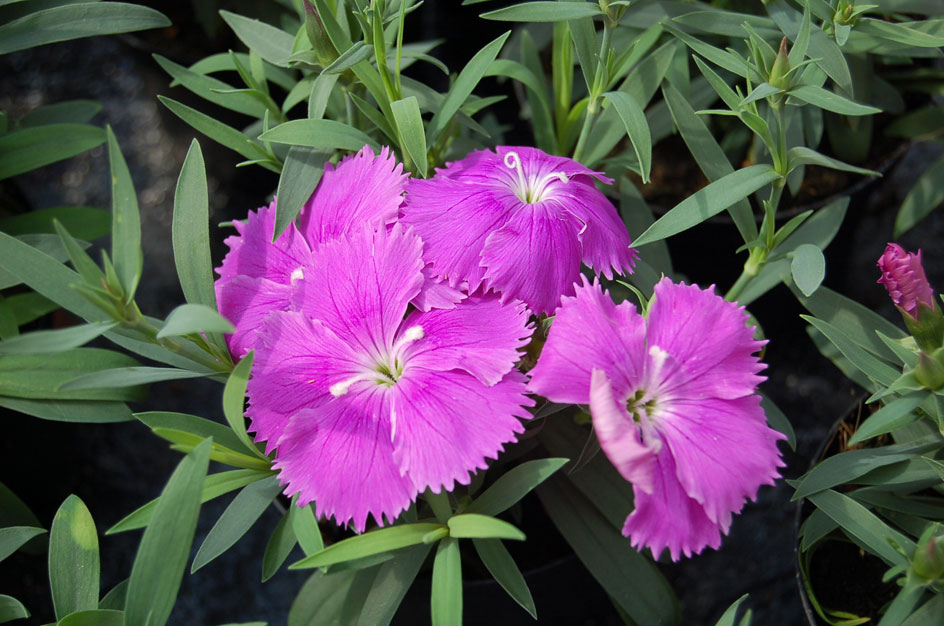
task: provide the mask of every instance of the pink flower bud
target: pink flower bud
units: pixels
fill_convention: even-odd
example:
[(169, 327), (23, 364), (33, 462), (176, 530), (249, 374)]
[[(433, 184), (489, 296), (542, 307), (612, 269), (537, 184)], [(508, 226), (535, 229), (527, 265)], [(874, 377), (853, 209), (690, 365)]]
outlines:
[(935, 309), (933, 291), (926, 277), (921, 261), (921, 250), (917, 254), (906, 252), (899, 244), (889, 243), (877, 264), (883, 274), (878, 281), (884, 285), (896, 306), (916, 320), (918, 319), (918, 305), (923, 304), (933, 310)]

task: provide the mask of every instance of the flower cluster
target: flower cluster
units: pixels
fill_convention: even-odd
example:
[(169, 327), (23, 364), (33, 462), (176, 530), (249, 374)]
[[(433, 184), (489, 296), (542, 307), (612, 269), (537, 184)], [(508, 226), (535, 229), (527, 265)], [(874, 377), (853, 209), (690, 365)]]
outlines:
[[(525, 147), (475, 152), (425, 180), (409, 179), (386, 151), (377, 156), (367, 147), (328, 170), (297, 221), (274, 241), (275, 205), (262, 208), (237, 225), (216, 285), (220, 311), (236, 325), (228, 345), (238, 359), (255, 350), (247, 414), (257, 439), (265, 442), (288, 495), (297, 494), (299, 505), (314, 501), (318, 513), (363, 532), (370, 515), (379, 526), (393, 520), (423, 491), (453, 490), (522, 433), (534, 392), (555, 401), (589, 404), (600, 445), (619, 471), (636, 486), (636, 508), (623, 529), (636, 546), (670, 550), (673, 558), (716, 545), (745, 500), (777, 477), (779, 434), (767, 428), (756, 391), (761, 365), (742, 309), (696, 287), (661, 281), (647, 319), (627, 303), (617, 305), (596, 285), (580, 279), (582, 264), (607, 277), (632, 271), (636, 253), (616, 210), (593, 183), (611, 181), (574, 161)], [(542, 355), (530, 378), (515, 366), (534, 329), (529, 317), (557, 313)]]

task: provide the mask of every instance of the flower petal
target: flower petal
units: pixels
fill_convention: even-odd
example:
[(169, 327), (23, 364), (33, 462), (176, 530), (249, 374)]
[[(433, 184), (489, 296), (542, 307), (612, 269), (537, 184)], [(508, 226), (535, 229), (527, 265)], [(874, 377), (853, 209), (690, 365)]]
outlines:
[(321, 322), (345, 342), (362, 346), (367, 353), (377, 356), (386, 353), (402, 320), (410, 301), (420, 292), (423, 282), (422, 240), (396, 223), (388, 234), (384, 228), (373, 231), (365, 228), (356, 233), (321, 245), (313, 255), (311, 264), (304, 268), (304, 280), (299, 281), (292, 302), (295, 309)]
[(487, 387), (463, 371), (431, 371), (417, 367), (410, 367), (411, 363), (391, 391), (394, 458), (401, 470), (407, 474), (418, 492), (430, 488), (437, 493), (444, 488), (451, 492), (455, 483), (468, 484), (471, 472), (488, 467), (485, 458), (495, 458), (504, 448), (503, 444), (514, 441), (524, 429), (520, 419), (529, 419), (531, 414), (522, 407), (533, 406), (534, 401), (525, 394), (524, 376), (515, 370), (493, 386)]
[(369, 146), (365, 146), (356, 155), (345, 157), (336, 168), (327, 163), (320, 183), (315, 192), (303, 208), (299, 220), (300, 229), (311, 244), (325, 242), (358, 231), (364, 223), (374, 228), (395, 222), (409, 174), (402, 174), (402, 167), (387, 147), (382, 148), (380, 155), (376, 157)]
[(424, 312), (434, 309), (451, 309), (465, 298), (466, 294), (450, 286), (447, 282), (439, 280), (434, 276), (433, 271), (430, 265), (426, 265), (423, 269), (423, 285), (419, 293), (410, 303), (419, 310)]
[(474, 292), (480, 285), (485, 272), (480, 257), (486, 239), (491, 232), (503, 226), (510, 212), (515, 208), (513, 202), (487, 189), (440, 177), (427, 180), (411, 180), (407, 188), (406, 201), (400, 212), (400, 222), (413, 226), (425, 244), (424, 257), (431, 265), (435, 275), (446, 280), (453, 288), (467, 281), (469, 292)]
[(267, 440), (267, 452), (272, 450), (292, 417), (300, 411), (318, 406), (334, 399), (329, 390), (332, 385), (348, 380), (362, 371), (359, 356), (317, 320), (312, 320), (297, 312), (272, 312), (259, 333), (258, 348), (248, 386), (250, 404), (246, 414), (252, 421), (250, 430), (257, 433), (256, 440)]
[(251, 350), (255, 348), (257, 341), (257, 333), (267, 316), (274, 311), (283, 311), (289, 308), (292, 287), (275, 282), (262, 277), (252, 277), (245, 275), (238, 275), (227, 281), (220, 280), (214, 285), (220, 314), (234, 324), (236, 332), (225, 337), (231, 353), (237, 359), (241, 359)]
[(615, 396), (625, 396), (642, 374), (646, 338), (645, 320), (628, 301), (616, 305), (598, 284), (590, 284), (585, 278), (582, 285), (577, 287), (575, 297), (565, 297), (557, 312), (546, 343), (536, 366), (531, 372), (529, 390), (556, 402), (586, 404), (590, 401), (591, 372), (596, 368), (604, 371), (614, 390)]
[(669, 549), (672, 560), (677, 561), (683, 553), (686, 557), (699, 553), (706, 547), (716, 548), (720, 546), (722, 532), (727, 533), (727, 528), (713, 522), (707, 516), (699, 503), (685, 494), (675, 475), (675, 463), (670, 454), (662, 453), (657, 455), (653, 480), (653, 494), (648, 494), (639, 489), (634, 489), (634, 501), (635, 509), (628, 517), (623, 528), (623, 535), (630, 537), (632, 545), (638, 549), (649, 548), (656, 559), (665, 548)]
[(410, 364), (432, 370), (462, 369), (476, 377), (482, 384), (493, 385), (503, 378), (514, 366), (521, 356), (517, 350), (527, 344), (533, 329), (528, 324), (529, 312), (520, 300), (504, 306), (496, 296), (472, 296), (450, 310), (439, 309), (424, 313), (415, 312), (404, 323), (403, 328), (421, 326), (425, 334), (422, 339), (411, 345), (405, 356)]
[(505, 225), (488, 236), (482, 254), (482, 265), (486, 267), (485, 277), (487, 288), (501, 293), (503, 301), (514, 297), (523, 300), (534, 312), (550, 314), (560, 303), (561, 296), (574, 294), (574, 283), (579, 280), (581, 252), (577, 234), (581, 226), (577, 220), (545, 203), (524, 204), (514, 212)]
[(234, 220), (233, 224), (239, 234), (226, 238), (224, 242), (231, 248), (224, 258), (221, 267), (217, 268), (220, 278), (217, 282), (227, 282), (237, 275), (244, 275), (252, 277), (263, 277), (275, 282), (286, 285), (290, 284), (293, 271), (308, 262), (311, 253), (310, 248), (294, 225), (290, 225), (277, 241), (272, 242), (275, 220), (275, 199), (269, 205), (249, 214), (245, 223)]
[(616, 209), (603, 193), (596, 189), (589, 177), (579, 176), (554, 191), (553, 200), (584, 224), (579, 236), (582, 247), (582, 259), (584, 263), (611, 279), (614, 271), (623, 274), (632, 274), (634, 262), (638, 255), (631, 247), (631, 241), (625, 226)]
[(669, 451), (675, 460), (677, 478), (686, 494), (700, 503), (709, 519), (726, 528), (730, 524), (732, 513), (740, 512), (746, 498), (754, 499), (761, 484), (772, 485), (779, 476), (777, 468), (784, 466), (776, 441), (786, 438), (782, 434), (769, 428), (766, 423), (758, 395), (731, 400), (712, 398), (674, 400), (659, 413), (658, 428)]
[(299, 494), (299, 506), (314, 500), (317, 516), (333, 517), (338, 524), (352, 523), (358, 532), (365, 531), (369, 514), (381, 526), (396, 519), (418, 494), (394, 463), (387, 404), (382, 389), (375, 386), (373, 391), (348, 394), (313, 409), (302, 410), (294, 416), (278, 443), (277, 457), (273, 467), (280, 472), (280, 480), (287, 485), (285, 495)]
[(603, 451), (620, 474), (636, 488), (646, 493), (652, 494), (656, 453), (641, 442), (639, 429), (625, 409), (625, 404), (616, 401), (609, 381), (602, 370), (594, 369), (592, 373), (590, 397), (590, 409), (595, 433)]
[(683, 371), (673, 375), (672, 386), (684, 387), (683, 393), (691, 397), (705, 395), (721, 398), (734, 398), (752, 394), (765, 378), (756, 374), (765, 367), (755, 354), (766, 342), (753, 340), (753, 327), (746, 326), (747, 315), (742, 307), (722, 299), (710, 289), (702, 290), (696, 285), (676, 284), (664, 277), (655, 287), (654, 299), (649, 312), (649, 346), (657, 346), (673, 356)]

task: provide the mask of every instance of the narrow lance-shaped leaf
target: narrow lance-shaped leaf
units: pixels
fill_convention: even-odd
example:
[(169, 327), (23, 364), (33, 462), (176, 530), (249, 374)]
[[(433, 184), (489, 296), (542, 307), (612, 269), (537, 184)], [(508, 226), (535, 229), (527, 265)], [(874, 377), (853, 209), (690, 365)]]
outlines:
[(30, 613), (20, 602), (11, 596), (0, 594), (0, 623), (29, 617)]
[(431, 599), (431, 620), (433, 626), (451, 626), (462, 623), (462, 583), (461, 558), (458, 541), (450, 536), (439, 542), (433, 564)]
[(43, 528), (28, 526), (10, 526), (0, 528), (0, 561), (6, 558), (27, 543), (33, 538), (46, 532)]
[(267, 543), (263, 557), (262, 572), (262, 582), (266, 581), (276, 573), (287, 558), (296, 544), (297, 540), (293, 530), (293, 519), (299, 509), (294, 506), (289, 506), (285, 513), (280, 519)]
[(195, 556), (191, 569), (192, 574), (230, 548), (248, 531), (282, 489), (276, 475), (264, 480), (253, 483), (243, 488), (226, 509), (209, 533)]
[(427, 144), (434, 143), (472, 92), (498, 54), (510, 34), (510, 30), (488, 44), (476, 53), (459, 74), (439, 108), (430, 122), (427, 131)]
[(361, 149), (365, 145), (369, 145), (377, 151), (378, 145), (374, 140), (361, 131), (334, 120), (314, 119), (288, 121), (263, 133), (259, 138), (263, 141), (328, 149), (338, 149), (355, 151)]
[(484, 13), (480, 17), (491, 20), (522, 22), (554, 22), (571, 20), (602, 15), (600, 8), (596, 3), (579, 2), (532, 1), (534, 2), (526, 2)]
[(223, 401), (224, 416), (233, 431), (247, 449), (260, 458), (268, 460), (257, 448), (248, 434), (245, 426), (244, 409), (246, 391), (254, 358), (254, 352), (250, 352), (239, 362), (230, 375), (224, 388)]
[(859, 427), (849, 441), (850, 446), (861, 442), (878, 435), (887, 433), (919, 419), (919, 415), (913, 411), (927, 399), (927, 392), (919, 392), (896, 399), (869, 416)]
[(207, 376), (208, 372), (198, 372), (173, 368), (152, 367), (144, 366), (133, 366), (120, 368), (104, 369), (88, 374), (68, 379), (57, 387), (59, 391), (72, 391), (132, 387), (161, 381), (193, 378)]
[(98, 127), (81, 124), (52, 124), (44, 126), (22, 129), (0, 135), (0, 180), (39, 168), (71, 157), (96, 147), (105, 141), (105, 133)]
[(494, 516), (506, 510), (562, 467), (569, 461), (565, 458), (546, 458), (527, 462), (515, 467), (503, 475), (463, 511), (467, 513), (475, 513)]
[(471, 513), (465, 513), (451, 516), (447, 522), (450, 536), (457, 538), (494, 538), (525, 541), (525, 534), (510, 523), (489, 516)]
[(920, 177), (908, 193), (903, 202), (895, 219), (894, 234), (896, 238), (908, 231), (944, 201), (944, 155), (933, 163)]
[(808, 297), (820, 286), (825, 275), (825, 259), (820, 248), (811, 244), (801, 244), (792, 253), (791, 271), (794, 282), (799, 289)]
[(183, 575), (196, 527), (204, 481), (208, 466), (211, 440), (207, 439), (181, 460), (162, 493), (151, 521), (140, 542), (129, 581), (124, 618), (124, 626), (139, 626), (146, 623), (152, 626), (164, 626), (174, 604)]
[(141, 247), (141, 226), (137, 199), (130, 173), (110, 125), (106, 130), (108, 144), (112, 197), (112, 256), (117, 274), (125, 293), (126, 302), (131, 302), (141, 275), (143, 261)]
[(72, 494), (61, 505), (53, 521), (50, 533), (49, 556), (49, 573), (51, 594), (56, 615), (59, 620), (74, 612), (98, 608), (99, 597), (99, 549), (97, 531), (91, 515), (82, 500)]
[(387, 626), (391, 621), (424, 562), (431, 548), (428, 544), (417, 547), (386, 562), (379, 569), (362, 608), (356, 626)]
[(823, 109), (843, 115), (858, 116), (880, 113), (881, 109), (855, 102), (826, 89), (813, 85), (802, 85), (787, 92), (789, 96)]
[(641, 176), (644, 184), (648, 182), (651, 169), (651, 158), (652, 146), (648, 123), (644, 113), (635, 100), (625, 93), (618, 92), (608, 92), (603, 95), (616, 110), (628, 134), (641, 169)]
[(89, 324), (62, 329), (34, 331), (0, 342), (0, 354), (25, 353), (32, 354), (61, 352), (82, 346), (116, 326), (118, 322), (96, 322)]
[(428, 169), (427, 146), (423, 123), (418, 102), (414, 95), (391, 103), (392, 109), (401, 143), (402, 149), (408, 154), (420, 176), (426, 178)]
[(175, 264), (182, 290), (187, 301), (192, 304), (202, 304), (214, 310), (217, 308), (213, 282), (212, 263), (210, 257), (209, 226), (209, 199), (204, 160), (199, 142), (193, 139), (181, 169), (175, 192), (172, 231)]
[(537, 614), (533, 599), (523, 576), (509, 553), (499, 539), (473, 539), (473, 544), (477, 553), (488, 571), (504, 590), (523, 608), (536, 620)]
[(179, 336), (203, 333), (231, 333), (235, 330), (232, 324), (218, 313), (215, 308), (202, 304), (184, 304), (175, 308), (168, 316), (164, 325), (157, 334), (158, 339), (166, 337)]
[(324, 165), (332, 152), (327, 150), (301, 146), (291, 146), (285, 159), (276, 194), (276, 218), (273, 236), (276, 240), (296, 218), (316, 188), (323, 174)]
[(89, 2), (55, 7), (35, 12), (0, 26), (0, 55), (51, 43), (99, 35), (121, 33), (170, 26), (170, 22), (164, 15), (153, 9), (142, 6), (117, 2)]
[(305, 558), (291, 565), (289, 569), (300, 569), (326, 566), (394, 550), (423, 542), (425, 536), (431, 532), (446, 528), (442, 525), (435, 523), (413, 523), (378, 529), (343, 540), (328, 547), (316, 554)]
[(251, 50), (255, 51), (262, 58), (276, 66), (288, 67), (287, 59), (292, 55), (293, 36), (275, 27), (260, 21), (242, 16), (222, 9), (219, 14), (235, 33), (240, 40)]
[(660, 218), (632, 243), (637, 247), (672, 236), (696, 225), (745, 198), (765, 185), (777, 180), (781, 176), (768, 164), (757, 164), (738, 170), (713, 182), (681, 202)]

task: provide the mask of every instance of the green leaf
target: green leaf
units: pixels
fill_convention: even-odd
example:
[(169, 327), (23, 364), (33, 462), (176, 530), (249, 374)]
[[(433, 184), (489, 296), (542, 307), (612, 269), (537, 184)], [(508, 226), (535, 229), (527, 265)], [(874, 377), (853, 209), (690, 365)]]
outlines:
[(324, 544), (319, 527), (312, 510), (312, 505), (301, 507), (296, 506), (297, 496), (293, 501), (292, 506), (298, 509), (292, 520), (292, 526), (295, 535), (306, 556), (310, 556), (324, 549)]
[(918, 419), (919, 415), (913, 411), (927, 399), (927, 393), (914, 393), (894, 400), (871, 415), (857, 428), (853, 436), (849, 441), (849, 446), (854, 445), (881, 434), (889, 433)]
[(728, 51), (722, 50), (680, 30), (668, 22), (664, 27), (694, 52), (709, 61), (738, 76), (746, 77), (749, 73), (747, 64), (736, 54)]
[[(173, 113), (193, 128), (211, 139), (250, 160), (266, 159), (270, 157), (256, 141), (237, 130), (218, 121), (214, 118), (169, 98), (159, 95), (158, 99)], [(261, 166), (272, 171), (279, 172), (278, 166), (270, 163), (260, 163)]]
[(170, 429), (190, 433), (197, 436), (201, 439), (212, 437), (215, 443), (233, 449), (239, 449), (242, 445), (241, 440), (235, 435), (233, 431), (222, 424), (200, 417), (183, 413), (154, 411), (134, 414), (134, 417), (151, 429)]
[(18, 124), (19, 128), (36, 127), (51, 124), (59, 124), (63, 123), (82, 124), (87, 123), (102, 110), (102, 103), (90, 100), (78, 99), (69, 101), (59, 102), (38, 107), (20, 119)]
[[(310, 88), (307, 93), (308, 101), (308, 117), (312, 119), (322, 119), (327, 108), (330, 97), (340, 76), (333, 74), (326, 74), (322, 72), (312, 82)], [(286, 105), (288, 102), (288, 98), (286, 98)]]
[(787, 91), (788, 95), (797, 99), (825, 110), (831, 111), (842, 115), (855, 116), (870, 115), (882, 112), (878, 108), (857, 103), (826, 89), (813, 85), (802, 85)]
[[(240, 468), (266, 471), (270, 469), (271, 464), (269, 460), (235, 451), (214, 441), (211, 447), (210, 459), (214, 461)], [(168, 428), (157, 427), (153, 429), (154, 434), (172, 443), (170, 448), (185, 453), (189, 452), (202, 442), (204, 438), (185, 431), (180, 431)]]
[(90, 2), (51, 8), (35, 12), (0, 26), (0, 55), (51, 43), (98, 35), (121, 33), (170, 26), (170, 21), (158, 11), (142, 6), (116, 2)]
[(788, 150), (788, 156), (789, 168), (791, 171), (795, 168), (804, 165), (816, 165), (832, 169), (854, 173), (869, 176), (880, 176), (880, 172), (854, 166), (821, 154), (811, 149), (801, 146), (796, 146)]
[[(210, 253), (209, 226), (209, 202), (204, 160), (199, 143), (193, 139), (181, 169), (175, 192), (172, 234), (175, 264), (182, 290), (187, 301), (193, 305), (204, 305), (215, 311), (217, 307)], [(169, 334), (170, 317), (161, 332)]]
[(260, 21), (242, 16), (222, 9), (219, 14), (235, 33), (240, 40), (251, 50), (255, 52), (263, 59), (274, 65), (282, 67), (289, 67), (287, 60), (291, 55), (294, 41), (294, 37), (280, 29)]
[(792, 253), (791, 272), (795, 285), (808, 297), (819, 287), (825, 276), (825, 260), (822, 250), (817, 246), (810, 244), (801, 244)]
[(293, 519), (299, 509), (295, 506), (289, 506), (285, 513), (280, 519), (267, 543), (263, 558), (262, 573), (262, 582), (265, 582), (275, 574), (288, 557), (297, 542), (293, 529)]
[(316, 554), (305, 558), (291, 565), (288, 569), (301, 569), (325, 566), (386, 552), (421, 543), (426, 535), (433, 531), (445, 528), (442, 524), (432, 523), (411, 523), (378, 529), (343, 540), (328, 547)]
[(173, 368), (138, 366), (105, 369), (67, 379), (57, 387), (57, 391), (65, 392), (69, 391), (107, 389), (115, 388), (134, 387), (161, 381), (203, 377), (206, 373)]
[(499, 21), (528, 22), (554, 22), (572, 20), (588, 17), (603, 16), (598, 4), (585, 2), (531, 1), (533, 2), (525, 2), (481, 14), (480, 18)]
[[(33, 538), (46, 533), (45, 529), (36, 527), (26, 526), (9, 526), (0, 528), (0, 561), (5, 559)], [(2, 502), (5, 506), (7, 502)]]
[(79, 273), (87, 287), (96, 289), (100, 287), (105, 277), (104, 273), (85, 251), (80, 243), (76, 241), (73, 237), (56, 219), (54, 225), (63, 247), (66, 251), (73, 266)]
[(80, 610), (61, 619), (56, 626), (122, 626), (124, 623), (124, 613), (120, 610), (100, 609)]
[(511, 507), (527, 494), (534, 489), (568, 462), (567, 458), (548, 458), (525, 462), (515, 467), (503, 475), (464, 510), (465, 513), (476, 513), (484, 515), (495, 516)]
[(219, 314), (214, 307), (202, 304), (183, 304), (175, 308), (168, 316), (164, 326), (157, 334), (158, 339), (166, 337), (181, 336), (204, 333), (231, 333), (235, 331), (235, 327), (226, 319)]
[(453, 626), (462, 623), (462, 583), (461, 558), (458, 540), (448, 537), (439, 542), (433, 564), (431, 596), (431, 622), (433, 626)]
[[(650, 560), (630, 546), (625, 537), (562, 476), (555, 476), (538, 489), (538, 494), (550, 518), (583, 563), (619, 608), (626, 612), (632, 620), (639, 624), (681, 624), (680, 610), (671, 588)], [(634, 581), (628, 586), (625, 581)]]
[(46, 233), (53, 234), (57, 232), (53, 224), (57, 219), (75, 238), (90, 241), (109, 233), (111, 217), (109, 212), (96, 208), (81, 206), (62, 206), (30, 211), (30, 212), (5, 218), (0, 221), (0, 230), (12, 236), (37, 233)]
[(426, 140), (423, 123), (418, 102), (415, 96), (411, 96), (392, 102), (391, 106), (401, 142), (401, 147), (411, 158), (421, 177), (426, 178), (428, 165)]
[(296, 218), (304, 205), (311, 197), (323, 174), (324, 165), (330, 155), (329, 151), (301, 146), (291, 146), (285, 159), (280, 177), (276, 194), (276, 217), (273, 235), (277, 239)]
[(32, 354), (60, 352), (80, 347), (116, 326), (118, 322), (95, 322), (89, 324), (60, 329), (34, 331), (0, 342), (0, 354)]
[[(714, 181), (732, 173), (734, 169), (720, 145), (716, 141), (700, 116), (697, 115), (688, 102), (677, 89), (669, 83), (665, 83), (662, 88), (664, 99), (667, 104), (673, 120), (682, 138), (699, 167), (709, 181)], [(728, 210), (744, 241), (750, 241), (757, 237), (757, 227), (749, 201), (743, 199), (733, 205)], [(704, 64), (699, 62), (699, 66), (706, 77), (713, 73)]]
[(856, 21), (855, 31), (902, 44), (908, 46), (938, 48), (944, 45), (944, 37), (934, 35), (910, 28), (902, 24), (869, 18), (861, 18)]
[(357, 622), (357, 626), (388, 626), (430, 551), (431, 545), (422, 545), (395, 557), (380, 566), (366, 599)]
[(915, 456), (934, 448), (934, 444), (899, 444), (870, 449), (851, 450), (826, 458), (799, 479), (793, 499), (797, 500), (842, 484), (852, 483), (865, 474), (878, 468), (914, 458)]
[[(807, 57), (816, 59), (816, 63), (842, 90), (852, 94), (852, 78), (842, 50), (834, 40), (828, 37), (822, 29), (816, 28), (811, 30), (807, 52)], [(766, 9), (768, 14), (791, 41), (796, 41), (802, 29), (803, 21), (803, 15), (794, 9), (783, 0), (773, 0), (767, 4)]]
[(58, 390), (60, 383), (82, 373), (105, 371), (118, 367), (124, 367), (137, 363), (134, 359), (118, 352), (94, 348), (77, 348), (63, 352), (52, 354), (26, 355), (18, 354), (0, 355), (0, 395), (28, 399), (89, 400), (106, 400), (131, 401), (143, 399), (142, 389), (132, 388), (90, 390)]
[(242, 90), (234, 90), (231, 85), (214, 78), (194, 72), (155, 53), (154, 58), (162, 68), (184, 87), (204, 99), (217, 105), (257, 119), (263, 119), (267, 110), (267, 106), (263, 101)]
[(376, 151), (380, 148), (375, 141), (361, 131), (334, 120), (314, 119), (287, 121), (265, 132), (259, 137), (262, 141), (327, 149), (336, 149), (358, 151), (367, 144)]
[(31, 322), (59, 308), (57, 304), (38, 294), (30, 292), (5, 297), (5, 301), (12, 311), (14, 316), (15, 322), (18, 326), (22, 326)]
[(936, 626), (944, 622), (944, 595), (940, 594), (936, 594), (933, 598), (916, 610), (906, 619), (901, 624), (901, 626)]
[(374, 567), (369, 569), (344, 571), (327, 575), (320, 571), (313, 574), (300, 589), (289, 611), (287, 626), (320, 626), (325, 625), (352, 626), (356, 615), (365, 600), (377, 571)]
[(39, 168), (74, 156), (102, 144), (105, 140), (105, 133), (98, 127), (81, 124), (52, 124), (44, 126), (31, 128), (25, 128), (0, 135), (0, 180)]
[(225, 417), (232, 430), (242, 443), (245, 448), (251, 451), (260, 458), (267, 459), (259, 451), (246, 431), (244, 412), (245, 395), (254, 359), (254, 353), (250, 351), (236, 366), (230, 375), (225, 386), (223, 396), (223, 408)]
[[(241, 63), (245, 67), (251, 64), (250, 55), (245, 53), (218, 53), (201, 59), (188, 68), (192, 72), (199, 74), (210, 74), (225, 71), (237, 71), (236, 62)], [(282, 88), (289, 92), (298, 81), (293, 71), (284, 69), (265, 63), (266, 76), (269, 80)], [(178, 81), (173, 81), (170, 86), (173, 87), (178, 85)]]
[(331, 75), (339, 74), (370, 58), (374, 51), (372, 46), (369, 46), (363, 42), (358, 41), (342, 53), (329, 65), (323, 69), (322, 74)]
[(427, 128), (427, 145), (434, 144), (440, 135), (446, 128), (479, 82), (498, 54), (510, 34), (510, 31), (503, 34), (485, 46), (474, 55), (459, 74), (440, 106), (436, 111)]
[(17, 600), (10, 596), (0, 594), (0, 623), (4, 623), (13, 620), (30, 617), (30, 612)]
[(112, 186), (112, 257), (118, 277), (125, 292), (126, 302), (131, 302), (142, 272), (141, 227), (137, 199), (130, 173), (121, 152), (111, 127), (106, 128)]
[(931, 165), (918, 179), (905, 198), (896, 216), (894, 228), (894, 237), (898, 238), (913, 227), (944, 201), (944, 155)]
[(667, 238), (694, 226), (745, 198), (765, 185), (777, 180), (781, 176), (768, 164), (757, 164), (733, 172), (711, 183), (678, 204), (660, 218), (632, 243), (637, 247)]
[(889, 527), (865, 507), (849, 497), (831, 490), (826, 490), (807, 497), (814, 505), (839, 524), (845, 532), (868, 548), (868, 550), (890, 565), (898, 565), (907, 559), (893, 547), (893, 542), (903, 549), (907, 555), (913, 553), (915, 545), (911, 539)]
[(277, 477), (273, 476), (244, 487), (225, 510), (212, 528), (196, 554), (191, 569), (192, 574), (233, 546), (251, 527), (264, 512), (282, 489)]
[(783, 434), (787, 437), (787, 442), (791, 449), (796, 450), (796, 435), (792, 426), (789, 420), (786, 416), (773, 402), (768, 396), (762, 393), (761, 396), (761, 407), (763, 408), (768, 426), (773, 429)]
[(83, 501), (75, 495), (70, 495), (59, 508), (52, 523), (49, 540), (49, 557), (48, 562), (51, 593), (57, 619), (62, 619), (73, 612), (97, 609), (99, 600), (99, 581), (100, 569), (98, 537), (94, 521)]
[(477, 553), (490, 574), (509, 595), (536, 620), (537, 612), (532, 597), (525, 580), (510, 554), (499, 539), (473, 539), (473, 544)]
[[(733, 604), (728, 607), (715, 626), (737, 626), (736, 618), (741, 605), (748, 598), (748, 594), (744, 594), (737, 600)], [(745, 622), (741, 622), (742, 626)]]
[(634, 99), (624, 92), (605, 92), (603, 96), (615, 108), (623, 124), (632, 144), (638, 162), (641, 168), (641, 175), (643, 183), (648, 183), (651, 169), (651, 154), (652, 150), (651, 139), (648, 123), (644, 112)]
[(0, 528), (4, 528), (12, 526), (17, 526), (40, 527), (41, 525), (38, 519), (19, 497), (4, 484), (0, 482)]
[(211, 440), (207, 439), (181, 460), (161, 494), (151, 520), (141, 540), (129, 580), (124, 622), (125, 626), (164, 626), (172, 610), (184, 572), (195, 532), (209, 459)]
[[(204, 503), (226, 493), (271, 476), (273, 472), (250, 469), (239, 469), (221, 472), (207, 476), (202, 489), (200, 502)], [(142, 528), (148, 526), (158, 506), (159, 499), (155, 499), (132, 512), (106, 531), (106, 535)]]
[(465, 513), (450, 517), (447, 522), (450, 536), (457, 538), (481, 538), (485, 539), (493, 538), (525, 541), (525, 534), (514, 526), (504, 521), (489, 516), (472, 513)]
[(112, 423), (132, 420), (132, 414), (128, 406), (120, 402), (98, 401), (41, 400), (4, 397), (0, 396), (0, 406), (15, 411), (43, 419), (68, 422), (99, 423)]
[(872, 380), (884, 386), (889, 386), (899, 377), (900, 373), (865, 350), (853, 341), (849, 335), (839, 328), (827, 322), (808, 316), (800, 316), (807, 321), (819, 331), (858, 369)]

